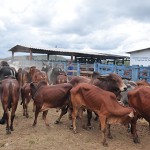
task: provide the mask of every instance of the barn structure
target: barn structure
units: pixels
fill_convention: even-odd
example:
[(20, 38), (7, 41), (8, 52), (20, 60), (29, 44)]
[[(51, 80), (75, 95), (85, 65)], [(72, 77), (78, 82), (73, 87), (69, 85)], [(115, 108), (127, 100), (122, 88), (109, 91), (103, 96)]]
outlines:
[(127, 62), (129, 61), (129, 57), (127, 56), (115, 55), (103, 53), (91, 52), (78, 52), (75, 50), (71, 50), (59, 48), (42, 49), (38, 48), (29, 47), (18, 45), (15, 46), (8, 50), (12, 52), (12, 60), (14, 60), (14, 55), (16, 52), (29, 53), (29, 60), (32, 60), (33, 56), (33, 54), (43, 54), (47, 55), (47, 61), (49, 61), (49, 56), (51, 55), (55, 55), (55, 56), (59, 55), (64, 56), (70, 56), (70, 60), (73, 62), (77, 62), (78, 61), (82, 63), (91, 63), (91, 64), (95, 62), (103, 63), (104, 62), (108, 64), (124, 64), (127, 60)]
[(126, 52), (130, 54), (130, 66), (134, 65), (145, 66), (150, 66), (150, 48), (145, 48), (147, 49), (133, 50), (135, 51)]

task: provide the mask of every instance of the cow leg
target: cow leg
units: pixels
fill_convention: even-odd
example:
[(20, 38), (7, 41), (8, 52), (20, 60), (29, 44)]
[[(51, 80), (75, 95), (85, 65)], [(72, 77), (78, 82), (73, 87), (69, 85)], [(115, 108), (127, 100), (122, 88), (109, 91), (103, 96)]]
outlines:
[(102, 142), (103, 146), (106, 146), (104, 147), (108, 146), (108, 144), (106, 140), (106, 116), (101, 115), (101, 117), (99, 114), (100, 125), (101, 123), (101, 128), (103, 135), (103, 141)]
[(5, 124), (6, 120), (6, 113), (3, 113), (3, 115), (1, 119), (0, 120), (0, 124)]
[(133, 136), (133, 139), (134, 143), (140, 143), (140, 141), (137, 134), (136, 126), (137, 120), (139, 118), (135, 117), (134, 117), (131, 122), (131, 132)]
[(49, 125), (46, 118), (48, 111), (48, 110), (44, 111), (43, 110), (43, 114), (42, 117), (44, 121), (46, 126), (50, 126)]
[(29, 116), (28, 111), (28, 105), (30, 101), (31, 100), (27, 100), (25, 107), (26, 107), (26, 118), (30, 117)]
[(9, 115), (8, 111), (5, 112), (6, 116), (6, 134), (11, 134), (11, 132), (9, 126)]
[(37, 123), (37, 118), (40, 111), (40, 109), (36, 107), (35, 114), (35, 118), (32, 126), (34, 127)]
[(110, 124), (107, 125), (108, 132), (107, 137), (110, 139), (112, 139), (112, 136), (110, 130)]
[(76, 135), (77, 132), (76, 123), (77, 112), (77, 109), (75, 108), (73, 108), (72, 117), (72, 118), (73, 131)]
[(32, 111), (35, 112), (36, 107), (34, 101), (33, 102), (33, 107)]
[(25, 103), (23, 101), (23, 116), (25, 116), (26, 112), (25, 114), (26, 110)]
[(91, 121), (92, 115), (92, 111), (87, 109), (87, 118), (88, 120), (87, 124), (87, 128), (91, 129)]
[(94, 120), (97, 121), (98, 119), (98, 115), (95, 113), (96, 116), (95, 116)]
[(86, 124), (83, 124), (83, 119), (82, 121), (83, 115), (83, 108), (80, 108), (79, 111), (78, 115), (80, 119), (82, 128), (86, 129), (88, 128), (84, 125)]
[(10, 129), (11, 131), (15, 130), (13, 128), (13, 123), (15, 116), (15, 112), (17, 108), (17, 104), (19, 103), (16, 103), (12, 105), (11, 120)]
[(66, 114), (68, 109), (68, 106), (63, 106), (65, 107), (62, 107), (60, 116), (59, 117), (54, 123), (56, 124), (60, 123), (60, 121), (62, 117), (62, 116)]
[(13, 110), (11, 114), (11, 119), (10, 130), (13, 131), (14, 131), (13, 124), (13, 123), (15, 116), (15, 112)]

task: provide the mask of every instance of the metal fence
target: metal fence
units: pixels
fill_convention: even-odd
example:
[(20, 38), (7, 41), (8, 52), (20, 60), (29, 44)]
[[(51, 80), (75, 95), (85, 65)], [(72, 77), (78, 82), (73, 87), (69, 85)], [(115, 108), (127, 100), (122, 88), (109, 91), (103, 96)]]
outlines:
[[(129, 79), (135, 81), (144, 79), (150, 82), (150, 65), (149, 67), (145, 67), (136, 65), (132, 66), (126, 66), (122, 65), (122, 66), (113, 65), (109, 65), (97, 63), (91, 64), (84, 64), (77, 62), (79, 63), (72, 63), (74, 69), (72, 70), (71, 71), (72, 73), (73, 71), (73, 75), (77, 76), (81, 75), (86, 76), (91, 76), (94, 70), (95, 71), (96, 71), (103, 75), (106, 74), (112, 73), (116, 73), (122, 77), (123, 78)], [(41, 69), (43, 65), (43, 61), (33, 61), (23, 60), (21, 61), (17, 61), (18, 67), (24, 68), (25, 67), (35, 66), (39, 69)], [(68, 65), (67, 62), (59, 61), (58, 62), (52, 61), (47, 61), (49, 62), (44, 61), (44, 62), (53, 67), (59, 67), (63, 69), (66, 72), (70, 71), (70, 70), (67, 69)]]

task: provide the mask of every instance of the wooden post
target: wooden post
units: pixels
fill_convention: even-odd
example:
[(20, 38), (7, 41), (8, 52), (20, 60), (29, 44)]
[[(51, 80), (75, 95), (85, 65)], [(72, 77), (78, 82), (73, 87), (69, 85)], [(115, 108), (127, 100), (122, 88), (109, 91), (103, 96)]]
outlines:
[(29, 60), (32, 60), (32, 50), (30, 48), (30, 53)]
[(12, 57), (11, 62), (15, 61), (14, 60), (14, 51), (12, 51)]
[(49, 61), (49, 54), (47, 54), (47, 61)]
[(71, 54), (71, 62), (73, 62), (73, 54)]
[(138, 76), (139, 70), (139, 66), (137, 65), (133, 65), (132, 68), (132, 80), (134, 81), (138, 81), (139, 80)]
[(67, 71), (67, 62), (64, 62), (64, 70), (67, 74), (68, 69)]

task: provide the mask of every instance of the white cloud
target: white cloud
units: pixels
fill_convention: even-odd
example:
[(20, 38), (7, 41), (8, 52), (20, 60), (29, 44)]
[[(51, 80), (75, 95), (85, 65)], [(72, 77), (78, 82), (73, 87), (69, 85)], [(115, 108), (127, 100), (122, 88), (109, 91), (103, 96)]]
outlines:
[(140, 0), (127, 1), (113, 0), (93, 0), (33, 0), (28, 0), (24, 1), (18, 0), (0, 0), (1, 3), (0, 8), (0, 50), (4, 54), (0, 56), (1, 58), (11, 56), (11, 53), (7, 53), (9, 49), (17, 44), (35, 47), (39, 47), (48, 48), (57, 46), (62, 48), (83, 50), (87, 49), (87, 51), (103, 51), (107, 53), (118, 54), (123, 54), (127, 51), (149, 47), (150, 45), (150, 10), (148, 6), (150, 6), (150, 1), (146, 0), (143, 2)]

